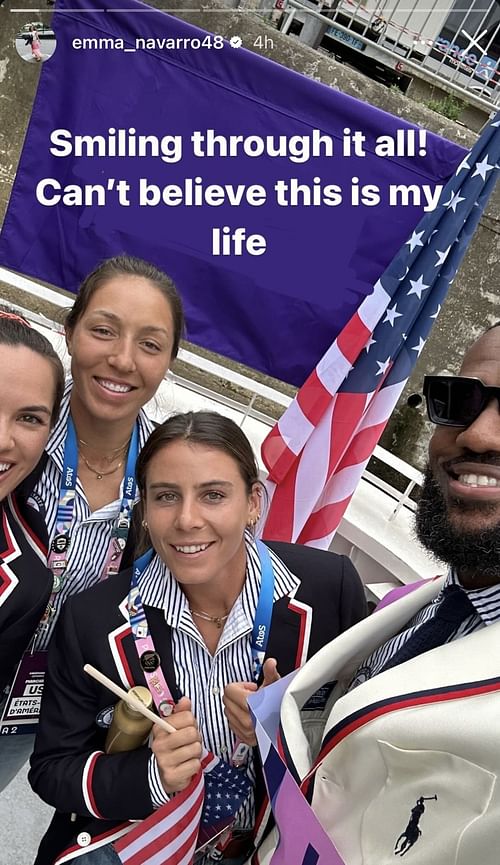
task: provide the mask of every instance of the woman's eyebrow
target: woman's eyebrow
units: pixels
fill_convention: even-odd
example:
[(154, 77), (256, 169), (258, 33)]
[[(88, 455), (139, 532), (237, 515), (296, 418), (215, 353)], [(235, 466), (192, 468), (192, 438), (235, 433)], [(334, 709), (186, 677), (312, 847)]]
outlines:
[[(203, 489), (215, 486), (220, 486), (228, 488), (233, 486), (232, 482), (214, 479), (195, 485), (195, 489)], [(168, 488), (176, 491), (181, 489), (180, 485), (166, 481), (159, 481), (149, 484), (149, 489), (152, 490), (162, 488)]]
[[(112, 321), (116, 322), (120, 322), (121, 318), (117, 314), (105, 309), (96, 309), (90, 313), (94, 316), (99, 315)], [(169, 333), (167, 329), (161, 326), (151, 324), (143, 327), (140, 332), (157, 333), (162, 333), (169, 337)]]
[(34, 405), (30, 406), (26, 406), (18, 408), (18, 412), (41, 412), (46, 414), (51, 415), (51, 410), (47, 406), (43, 405)]

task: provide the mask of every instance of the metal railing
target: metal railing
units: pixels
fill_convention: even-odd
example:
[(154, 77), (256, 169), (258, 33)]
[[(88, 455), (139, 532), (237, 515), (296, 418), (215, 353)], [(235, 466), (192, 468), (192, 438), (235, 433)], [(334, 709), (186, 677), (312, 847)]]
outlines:
[(340, 44), (347, 44), (369, 57), (394, 67), (396, 61), (402, 71), (416, 71), (434, 83), (441, 83), (458, 96), (490, 110), (500, 101), (500, 6), (497, 0), (472, 0), (468, 3), (460, 3), (455, 0), (387, 0), (319, 0), (316, 9), (293, 0), (285, 3), (286, 14), (281, 31), (288, 32), (293, 20), (304, 20), (304, 15), (320, 18), (327, 27), (325, 33)]
[[(270, 429), (275, 425), (276, 419), (254, 408), (256, 397), (261, 397), (275, 404), (284, 410), (291, 404), (292, 397), (253, 378), (186, 349), (180, 348), (178, 358), (192, 367), (222, 379), (244, 390), (247, 396), (246, 401), (241, 402), (184, 376), (169, 372), (167, 376), (168, 380), (178, 384), (221, 405), (225, 405), (238, 412), (240, 416), (239, 426), (244, 427), (246, 421), (251, 418), (260, 422)], [(388, 517), (388, 521), (394, 520), (402, 507), (414, 510), (414, 504), (410, 497), (415, 487), (421, 485), (424, 476), (420, 471), (380, 446), (376, 446), (373, 456), (391, 468), (408, 481), (403, 492), (397, 489), (369, 470), (365, 470), (363, 478), (394, 499), (394, 507)], [(0, 280), (27, 293), (44, 299), (61, 308), (69, 308), (74, 300), (59, 292), (41, 285), (30, 279), (0, 267)], [(63, 326), (41, 314), (30, 310), (9, 300), (5, 302), (28, 319), (40, 326), (48, 328), (59, 333), (63, 333)]]

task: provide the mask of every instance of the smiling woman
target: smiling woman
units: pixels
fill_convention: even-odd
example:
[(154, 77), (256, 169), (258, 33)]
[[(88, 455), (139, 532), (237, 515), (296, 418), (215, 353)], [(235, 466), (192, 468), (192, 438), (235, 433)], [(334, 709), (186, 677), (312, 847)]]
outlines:
[[(247, 702), (249, 693), (284, 676), (365, 614), (362, 584), (348, 559), (318, 550), (307, 551), (322, 560), (316, 569), (309, 558), (302, 577), (290, 571), (271, 546), (255, 540), (253, 532), (263, 502), (255, 457), (244, 433), (232, 420), (210, 411), (175, 415), (154, 430), (136, 461), (145, 532), (152, 547), (116, 577), (68, 600), (49, 651), (48, 677), (30, 780), (37, 793), (58, 810), (40, 847), (35, 865), (74, 860), (92, 865), (121, 862), (111, 843), (131, 827), (122, 821), (147, 818), (161, 807), (162, 826), (171, 822), (168, 845), (150, 829), (158, 862), (193, 861), (194, 848), (232, 824), (231, 841), (207, 859), (205, 850), (195, 854), (195, 863), (220, 861), (227, 865), (240, 865), (253, 851), (255, 822), (267, 818), (254, 748), (255, 740)], [(83, 671), (87, 662), (112, 680), (148, 688), (159, 717), (167, 717), (173, 733), (154, 727), (151, 741), (117, 753), (108, 752), (106, 733), (99, 722), (109, 710), (112, 695)], [(196, 797), (192, 787), (203, 765), (208, 792), (200, 830), (198, 808), (182, 808)], [(333, 682), (314, 698), (311, 709), (318, 710), (333, 686)], [(130, 842), (147, 849), (146, 839)], [(68, 810), (79, 815), (72, 822)]]
[[(2, 741), (6, 736), (15, 738), (20, 719), (11, 700), (6, 709), (3, 691), (11, 682), (16, 667), (33, 636), (48, 600), (53, 577), (46, 566), (47, 540), (45, 526), (39, 512), (29, 504), (28, 494), (31, 487), (27, 479), (40, 460), (51, 429), (57, 418), (64, 385), (64, 377), (61, 362), (46, 339), (15, 314), (0, 310), (0, 368), (5, 371), (0, 382), (0, 538), (2, 562), (0, 570), (0, 715), (9, 715), (9, 724), (2, 723)], [(10, 766), (3, 758), (0, 762), (0, 791), (10, 779)], [(16, 675), (20, 695), (24, 693), (22, 678)], [(30, 656), (35, 666), (36, 659)], [(36, 697), (31, 702), (39, 702)]]
[[(178, 349), (183, 327), (183, 316), (180, 298), (170, 278), (151, 264), (128, 256), (121, 256), (104, 262), (86, 278), (65, 323), (66, 340), (71, 359), (71, 376), (66, 386), (59, 418), (51, 434), (34, 483), (33, 497), (45, 519), (50, 543), (48, 562), (53, 574), (53, 586), (46, 612), (36, 639), (36, 650), (44, 653), (63, 603), (70, 596), (118, 571), (127, 544), (133, 507), (136, 501), (135, 466), (137, 455), (153, 427), (142, 408), (154, 395)], [(18, 770), (29, 755), (33, 742), (32, 736), (24, 736), (24, 754), (16, 747), (19, 757)], [(0, 765), (13, 746), (0, 737)]]
[(152, 265), (129, 256), (121, 256), (104, 262), (86, 278), (65, 323), (67, 348), (71, 357), (71, 380), (67, 383), (60, 419), (49, 441), (47, 464), (35, 490), (45, 504), (48, 531), (52, 542), (50, 563), (57, 579), (57, 592), (53, 599), (51, 615), (42, 643), (46, 645), (56, 617), (65, 598), (118, 570), (130, 523), (130, 513), (135, 501), (135, 460), (153, 425), (141, 409), (153, 396), (177, 353), (183, 328), (183, 315), (180, 299), (170, 278)]

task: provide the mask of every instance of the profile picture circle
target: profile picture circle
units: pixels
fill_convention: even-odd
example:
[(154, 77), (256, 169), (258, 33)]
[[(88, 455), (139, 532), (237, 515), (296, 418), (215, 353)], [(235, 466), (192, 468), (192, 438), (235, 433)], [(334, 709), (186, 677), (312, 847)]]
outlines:
[(19, 32), (16, 34), (15, 41), (16, 51), (23, 60), (34, 64), (41, 63), (49, 59), (53, 54), (56, 48), (56, 38), (52, 28), (39, 21), (30, 21), (23, 25)]

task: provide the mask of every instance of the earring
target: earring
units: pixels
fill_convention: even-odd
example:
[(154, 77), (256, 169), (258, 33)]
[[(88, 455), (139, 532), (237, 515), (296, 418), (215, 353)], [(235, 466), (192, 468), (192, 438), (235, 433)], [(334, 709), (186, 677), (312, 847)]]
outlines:
[(148, 524), (146, 520), (142, 520), (142, 522), (141, 524), (144, 530), (145, 529), (147, 532), (148, 528)]
[(256, 516), (248, 521), (247, 525), (249, 528), (253, 528), (258, 522), (260, 518), (259, 512)]

